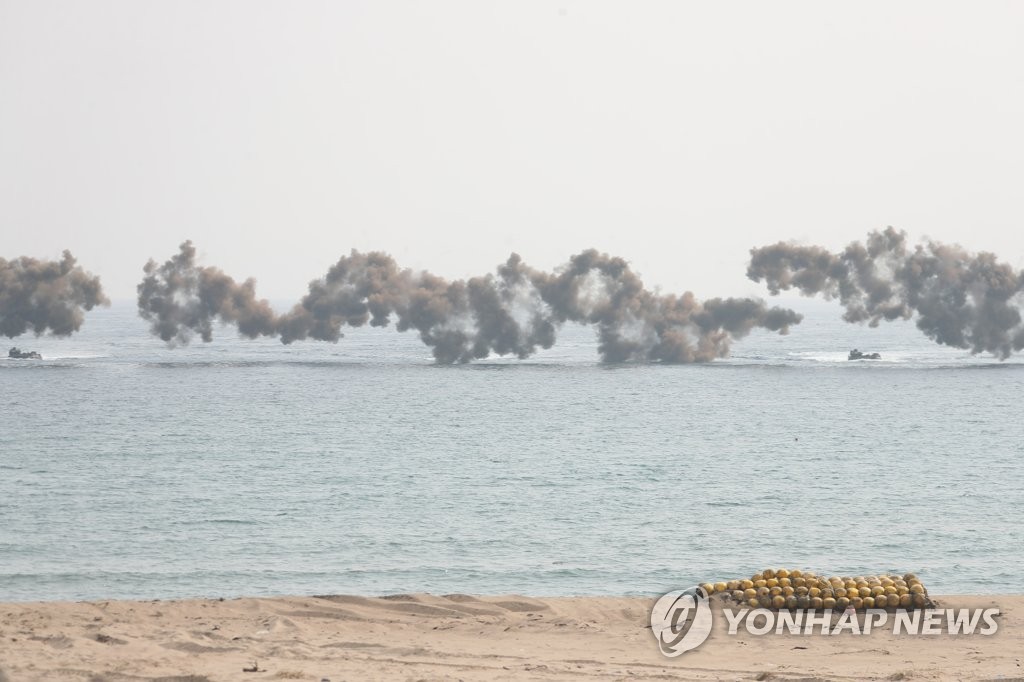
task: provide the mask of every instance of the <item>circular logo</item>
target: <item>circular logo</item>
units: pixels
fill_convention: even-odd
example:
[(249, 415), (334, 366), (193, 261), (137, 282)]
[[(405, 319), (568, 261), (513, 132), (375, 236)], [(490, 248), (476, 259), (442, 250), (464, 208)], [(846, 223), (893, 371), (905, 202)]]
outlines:
[(699, 646), (708, 638), (712, 625), (712, 612), (708, 599), (708, 594), (700, 587), (673, 591), (659, 598), (652, 609), (650, 619), (652, 631), (657, 640), (662, 654), (668, 657), (674, 657)]

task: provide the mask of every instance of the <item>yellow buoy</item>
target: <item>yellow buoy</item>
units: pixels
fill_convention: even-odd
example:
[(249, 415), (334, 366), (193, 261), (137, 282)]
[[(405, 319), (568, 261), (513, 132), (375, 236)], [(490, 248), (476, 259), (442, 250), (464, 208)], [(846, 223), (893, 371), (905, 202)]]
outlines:
[(927, 590), (916, 576), (909, 573), (902, 576), (890, 574), (850, 576), (817, 576), (814, 572), (780, 568), (768, 569), (753, 575), (751, 579), (737, 579), (699, 584), (708, 595), (722, 593), (735, 602), (753, 607), (784, 608), (867, 609), (920, 608), (928, 605)]

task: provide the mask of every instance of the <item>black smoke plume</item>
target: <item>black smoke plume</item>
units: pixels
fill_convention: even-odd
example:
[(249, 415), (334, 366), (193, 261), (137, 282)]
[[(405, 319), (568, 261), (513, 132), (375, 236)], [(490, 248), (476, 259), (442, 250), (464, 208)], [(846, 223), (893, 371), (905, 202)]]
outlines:
[(67, 336), (77, 331), (83, 322), (85, 312), (96, 306), (110, 304), (102, 291), (99, 279), (82, 269), (69, 251), (64, 251), (60, 261), (39, 260), (25, 256), (12, 260), (0, 259), (0, 334), (12, 338), (31, 331), (38, 336), (48, 332), (57, 336)]
[(533, 270), (514, 254), (492, 274), (451, 282), (429, 273), (400, 268), (388, 254), (354, 251), (338, 260), (322, 278), (312, 281), (306, 296), (289, 312), (276, 317), (265, 300), (256, 300), (253, 280), (239, 284), (216, 268), (197, 266), (192, 242), (184, 242), (178, 254), (161, 266), (150, 260), (138, 289), (140, 314), (151, 322), (153, 333), (172, 344), (188, 342), (195, 334), (210, 342), (214, 323), (234, 324), (245, 337), (277, 336), (286, 344), (305, 339), (339, 341), (345, 327), (394, 325), (400, 331), (415, 330), (440, 364), (462, 363), (496, 354), (524, 358), (555, 343), (558, 327), (568, 322), (593, 325), (598, 330), (600, 355), (605, 362), (701, 362), (728, 355), (730, 342), (759, 327), (784, 333), (802, 317), (788, 309), (767, 308), (762, 301), (747, 299), (712, 299), (701, 303), (691, 294), (661, 295), (648, 291), (624, 260), (589, 250), (572, 257), (567, 265), (553, 273)]
[(959, 246), (930, 241), (909, 247), (906, 232), (889, 229), (870, 232), (864, 243), (854, 242), (837, 254), (817, 246), (801, 246), (784, 242), (752, 249), (748, 277), (755, 281), (764, 281), (773, 295), (793, 288), (808, 296), (821, 294), (828, 299), (838, 299), (845, 309), (843, 317), (848, 322), (867, 322), (873, 327), (884, 321), (915, 318), (918, 328), (937, 343), (969, 350), (973, 353), (989, 352), (1003, 359), (1024, 348), (1024, 329), (1021, 312), (1024, 301), (1024, 274), (1001, 262), (991, 253), (971, 253)]
[(213, 322), (237, 325), (240, 333), (251, 338), (276, 335), (276, 317), (268, 302), (255, 298), (255, 281), (251, 279), (239, 284), (217, 268), (197, 266), (195, 262), (196, 251), (190, 240), (180, 246), (180, 252), (161, 265), (151, 260), (144, 266), (145, 278), (137, 287), (140, 315), (151, 323), (151, 332), (170, 344), (187, 344), (197, 332), (205, 343), (213, 339)]

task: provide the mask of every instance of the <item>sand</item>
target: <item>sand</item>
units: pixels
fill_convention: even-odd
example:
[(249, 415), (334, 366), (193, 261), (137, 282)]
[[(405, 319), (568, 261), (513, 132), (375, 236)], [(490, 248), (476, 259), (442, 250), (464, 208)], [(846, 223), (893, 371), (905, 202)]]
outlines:
[(948, 597), (937, 600), (943, 608), (1000, 606), (999, 633), (989, 636), (894, 636), (888, 629), (866, 636), (725, 635), (723, 618), (717, 618), (711, 637), (703, 646), (672, 660), (661, 656), (647, 623), (652, 600), (639, 598), (553, 598), (399, 595), (383, 598), (344, 596), (212, 600), (9, 603), (0, 606), (0, 682), (44, 680), (129, 681), (315, 680), (434, 680), (817, 679), (1024, 679), (1024, 597)]

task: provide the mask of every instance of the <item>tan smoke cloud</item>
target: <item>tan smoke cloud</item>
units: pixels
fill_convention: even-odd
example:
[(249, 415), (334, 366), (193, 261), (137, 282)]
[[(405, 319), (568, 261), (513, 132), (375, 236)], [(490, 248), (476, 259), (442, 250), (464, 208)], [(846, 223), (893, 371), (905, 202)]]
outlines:
[(81, 328), (85, 312), (96, 306), (110, 304), (102, 291), (99, 279), (82, 269), (69, 251), (64, 251), (62, 259), (58, 261), (40, 260), (24, 256), (13, 260), (0, 259), (0, 334), (12, 338), (30, 331), (38, 335), (48, 333), (58, 336), (68, 336)]
[(783, 242), (752, 249), (748, 277), (755, 281), (764, 281), (774, 295), (784, 290), (795, 289), (806, 295), (821, 294), (828, 299), (838, 299), (845, 309), (844, 319), (850, 322), (867, 322), (874, 327), (884, 320), (916, 318), (918, 328), (937, 343), (967, 349), (974, 353), (989, 352), (1003, 359), (1024, 348), (1024, 329), (1021, 312), (1024, 301), (1024, 274), (1001, 262), (991, 253), (972, 253), (959, 246), (932, 241), (909, 247), (906, 232), (889, 229), (871, 232), (864, 243), (854, 242), (837, 254), (818, 246), (804, 246)]
[(648, 290), (624, 260), (589, 249), (572, 257), (567, 265), (552, 273), (533, 270), (515, 253), (492, 274), (452, 282), (431, 274), (401, 268), (387, 253), (354, 251), (338, 260), (325, 275), (311, 283), (307, 295), (287, 313), (276, 317), (265, 300), (257, 300), (252, 279), (239, 284), (216, 268), (196, 265), (192, 242), (185, 242), (177, 255), (161, 265), (150, 260), (138, 289), (140, 314), (151, 322), (152, 332), (170, 343), (186, 343), (196, 334), (209, 342), (214, 322), (234, 324), (244, 337), (277, 336), (286, 344), (305, 339), (339, 341), (345, 327), (395, 325), (399, 331), (416, 330), (439, 363), (462, 363), (496, 354), (524, 358), (555, 343), (558, 328), (567, 321), (595, 326), (599, 334), (601, 359), (608, 362), (655, 362), (678, 363), (708, 361), (728, 354), (730, 343), (758, 326), (783, 333), (802, 318), (791, 310), (766, 307), (762, 301), (747, 299), (712, 299), (700, 304), (692, 294), (661, 295)]

